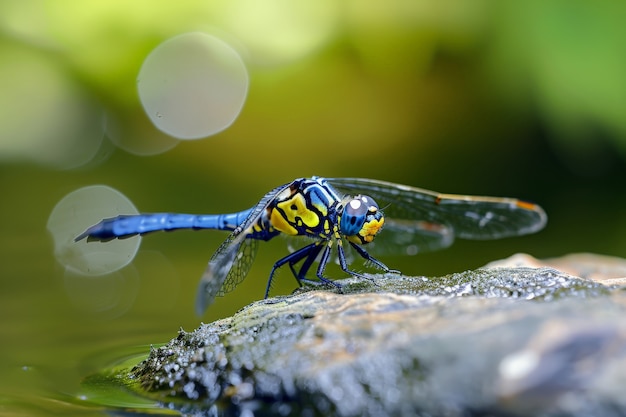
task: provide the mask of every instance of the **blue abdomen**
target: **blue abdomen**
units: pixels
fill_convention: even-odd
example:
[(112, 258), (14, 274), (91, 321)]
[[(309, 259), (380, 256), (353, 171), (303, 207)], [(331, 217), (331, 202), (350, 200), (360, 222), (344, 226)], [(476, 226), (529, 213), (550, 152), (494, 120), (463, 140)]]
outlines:
[(236, 213), (213, 215), (203, 215), (162, 213), (131, 215), (123, 215), (103, 220), (99, 223), (89, 228), (74, 240), (77, 241), (87, 238), (88, 241), (108, 241), (117, 238), (121, 239), (158, 231), (168, 231), (182, 229), (208, 229), (232, 231), (246, 219), (251, 209)]

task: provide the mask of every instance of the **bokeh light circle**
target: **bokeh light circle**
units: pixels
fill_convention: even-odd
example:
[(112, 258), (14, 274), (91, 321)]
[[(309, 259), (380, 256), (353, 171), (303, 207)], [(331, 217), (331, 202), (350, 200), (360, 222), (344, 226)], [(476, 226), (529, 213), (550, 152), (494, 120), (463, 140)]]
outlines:
[(158, 129), (174, 137), (181, 139), (199, 139), (218, 133), (232, 124), (239, 114), (244, 104), (248, 88), (248, 75), (244, 64), (238, 53), (229, 45), (216, 37), (203, 33), (195, 32), (177, 36), (166, 41), (155, 48), (144, 61), (138, 76), (138, 93), (146, 114)]
[(34, 50), (3, 43), (0, 49), (0, 110), (0, 161), (31, 161), (57, 169), (71, 169), (87, 164), (96, 156), (104, 138), (103, 111), (101, 107), (64, 68), (48, 55), (38, 53)]
[(118, 191), (103, 185), (95, 185), (82, 188), (72, 192), (59, 201), (52, 211), (48, 219), (47, 228), (53, 237), (55, 257), (67, 270), (79, 275), (97, 276), (111, 273), (120, 269), (129, 264), (137, 253), (140, 243), (140, 236), (120, 240), (114, 240), (107, 242), (88, 242), (84, 240), (77, 242), (73, 241), (77, 236), (90, 226), (97, 223), (104, 218), (114, 217), (119, 214), (138, 214), (137, 210), (130, 200)]
[(164, 153), (170, 150), (180, 143), (180, 141), (156, 128), (152, 122), (146, 115), (141, 106), (137, 105), (137, 110), (133, 109), (126, 112), (108, 112), (106, 115), (107, 118), (106, 133), (112, 144), (129, 153), (141, 156), (150, 156)]

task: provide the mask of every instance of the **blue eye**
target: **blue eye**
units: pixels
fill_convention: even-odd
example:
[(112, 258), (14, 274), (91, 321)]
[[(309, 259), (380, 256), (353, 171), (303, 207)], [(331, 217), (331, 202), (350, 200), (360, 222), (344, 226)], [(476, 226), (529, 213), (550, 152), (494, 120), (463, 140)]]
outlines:
[(378, 206), (372, 198), (365, 196), (357, 196), (348, 202), (345, 207), (341, 218), (340, 227), (341, 233), (347, 236), (357, 235), (362, 228), (367, 218), (369, 211), (378, 211)]

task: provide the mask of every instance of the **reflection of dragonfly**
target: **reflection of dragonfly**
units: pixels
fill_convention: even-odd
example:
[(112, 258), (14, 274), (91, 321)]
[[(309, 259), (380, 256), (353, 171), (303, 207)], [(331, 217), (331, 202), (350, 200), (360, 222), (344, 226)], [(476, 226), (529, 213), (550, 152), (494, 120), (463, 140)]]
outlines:
[[(495, 239), (532, 233), (542, 229), (546, 222), (546, 215), (539, 205), (509, 198), (479, 197), (443, 194), (408, 186), (370, 179), (313, 177), (298, 179), (276, 188), (265, 195), (254, 208), (231, 214), (209, 215), (197, 215), (162, 213), (154, 214), (124, 215), (104, 220), (86, 230), (75, 240), (104, 241), (164, 230), (185, 229), (214, 229), (232, 232), (211, 258), (201, 281), (197, 301), (197, 311), (201, 314), (216, 296), (230, 291), (246, 277), (256, 253), (258, 239), (266, 241), (280, 234), (310, 237), (312, 242), (275, 262), (270, 274), (265, 294), (267, 298), (273, 276), (278, 268), (288, 264), (298, 282), (312, 282), (305, 278), (315, 260), (319, 262), (316, 273), (317, 278), (324, 283), (341, 286), (323, 276), (334, 247), (341, 269), (347, 273), (361, 277), (365, 275), (349, 269), (344, 247), (347, 243), (363, 258), (384, 272), (394, 272), (370, 254), (411, 254), (448, 247), (455, 237), (469, 239)], [(379, 208), (378, 204), (382, 205), (385, 215)]]

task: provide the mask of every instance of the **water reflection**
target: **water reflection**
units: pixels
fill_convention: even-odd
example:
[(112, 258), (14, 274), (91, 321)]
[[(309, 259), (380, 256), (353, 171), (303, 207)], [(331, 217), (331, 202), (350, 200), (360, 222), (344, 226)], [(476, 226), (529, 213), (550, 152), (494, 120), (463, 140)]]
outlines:
[(68, 298), (77, 312), (89, 314), (95, 318), (109, 320), (122, 316), (132, 309), (143, 314), (165, 314), (172, 311), (179, 295), (180, 289), (180, 277), (168, 258), (158, 251), (139, 251), (132, 263), (124, 268), (114, 272), (97, 276), (87, 276), (75, 273), (66, 268), (63, 279), (65, 291)]
[(82, 274), (76, 274), (71, 269), (66, 269), (64, 277), (65, 290), (69, 299), (78, 311), (94, 314), (110, 319), (123, 315), (131, 308), (135, 301), (140, 285), (140, 278), (136, 269), (130, 266), (119, 271), (103, 275), (88, 277)]

